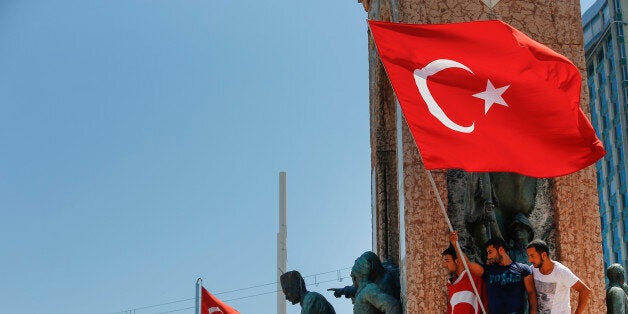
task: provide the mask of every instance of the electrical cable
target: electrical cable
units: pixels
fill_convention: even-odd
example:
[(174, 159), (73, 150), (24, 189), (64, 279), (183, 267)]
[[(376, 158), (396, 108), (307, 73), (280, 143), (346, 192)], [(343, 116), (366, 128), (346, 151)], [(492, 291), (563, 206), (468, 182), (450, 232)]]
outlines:
[[(184, 299), (172, 301), (135, 308), (129, 310), (114, 312), (109, 314), (124, 314), (130, 311), (140, 310), (183, 302), (193, 300), (196, 298), (188, 298)], [(212, 295), (217, 295), (230, 293), (268, 286), (277, 284), (277, 280), (275, 282), (264, 284), (246, 287), (237, 289), (215, 293)], [(272, 291), (251, 295), (229, 299), (222, 300), (225, 302), (249, 298), (273, 293), (281, 292), (281, 290), (276, 291)], [(349, 267), (330, 271), (313, 274), (311, 275), (303, 276), (303, 279), (333, 273), (338, 273), (345, 270), (352, 269)], [(350, 277), (339, 277), (334, 279), (306, 284), (306, 286), (316, 285), (329, 282), (335, 281), (339, 281)], [(184, 309), (180, 309), (167, 312), (159, 312), (162, 313), (168, 313), (178, 311), (180, 311), (191, 308), (186, 308)]]
[[(226, 302), (238, 300), (264, 295), (280, 292), (281, 291), (268, 291), (270, 292), (266, 292), (253, 295), (246, 296), (235, 298), (223, 300), (223, 302)], [(323, 281), (314, 283), (306, 284), (306, 286), (317, 285), (323, 283), (331, 282), (334, 281), (338, 281), (338, 279), (346, 279), (351, 277), (341, 277), (337, 279)], [(194, 308), (196, 307), (189, 307), (185, 308), (177, 309), (173, 310), (164, 312), (159, 312), (159, 314), (162, 314), (176, 312)], [(312, 276), (307, 276), (310, 277)]]

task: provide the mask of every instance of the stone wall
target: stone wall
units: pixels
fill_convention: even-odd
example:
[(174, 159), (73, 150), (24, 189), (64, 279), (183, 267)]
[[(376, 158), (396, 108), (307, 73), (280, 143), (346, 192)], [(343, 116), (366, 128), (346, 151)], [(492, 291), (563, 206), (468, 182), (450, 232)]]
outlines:
[[(370, 93), (372, 161), (375, 211), (373, 221), (376, 231), (378, 253), (396, 256), (401, 266), (405, 290), (404, 303), (406, 313), (444, 313), (446, 306), (445, 272), (442, 268), (440, 253), (447, 245), (447, 227), (424, 169), (417, 149), (405, 121), (397, 124), (392, 122), (403, 118), (396, 115), (396, 103), (376, 50), (369, 35)], [(445, 23), (492, 19), (500, 19), (519, 29), (534, 39), (565, 55), (575, 63), (586, 78), (579, 2), (574, 0), (565, 1), (527, 0), (360, 0), (368, 13), (369, 19), (410, 23)], [(605, 313), (604, 290), (604, 276), (595, 172), (593, 166), (577, 173), (552, 180), (543, 181), (545, 194), (551, 193), (551, 205), (555, 210), (554, 214), (536, 217), (546, 227), (552, 225), (546, 219), (555, 218), (555, 258), (571, 268), (593, 291), (589, 305), (589, 313)], [(433, 172), (440, 194), (447, 203), (448, 183), (446, 172)], [(584, 79), (581, 104), (585, 112), (589, 112), (588, 93)], [(399, 214), (401, 221), (394, 221), (391, 215)], [(397, 246), (393, 243), (396, 238), (403, 242)], [(402, 229), (392, 227), (398, 222)], [(484, 3), (495, 4), (492, 8)], [(396, 189), (400, 182), (402, 190)]]

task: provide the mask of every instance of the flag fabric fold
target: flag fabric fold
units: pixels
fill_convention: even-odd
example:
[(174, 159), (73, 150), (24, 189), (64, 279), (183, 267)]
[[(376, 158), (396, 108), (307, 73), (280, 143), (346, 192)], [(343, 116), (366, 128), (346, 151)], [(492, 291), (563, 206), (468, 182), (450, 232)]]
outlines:
[(535, 177), (555, 177), (572, 173), (591, 165), (604, 156), (605, 150), (580, 106), (581, 75), (577, 67), (567, 58), (530, 38), (510, 25), (500, 21), (480, 21), (463, 23), (419, 25), (369, 21), (370, 29), (382, 61), (427, 169), (457, 168), (472, 172), (514, 172)]
[(234, 309), (210, 293), (202, 286), (201, 299), (201, 314), (239, 314), (240, 312)]

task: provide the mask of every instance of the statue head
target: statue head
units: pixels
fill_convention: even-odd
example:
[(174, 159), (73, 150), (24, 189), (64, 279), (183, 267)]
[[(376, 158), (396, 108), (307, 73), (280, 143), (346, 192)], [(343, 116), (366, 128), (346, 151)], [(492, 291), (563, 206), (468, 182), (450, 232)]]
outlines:
[(290, 271), (285, 273), (280, 276), (280, 281), (282, 288), (284, 294), (287, 300), (294, 304), (300, 303), (302, 301), (303, 297), (307, 291), (305, 283), (301, 275), (298, 271)]
[(623, 285), (625, 280), (624, 273), (624, 269), (622, 265), (616, 263), (609, 266), (606, 271), (608, 279), (609, 279), (611, 285), (615, 284), (616, 285)]
[(517, 213), (514, 217), (507, 231), (510, 238), (520, 245), (525, 246), (526, 243), (532, 241), (534, 234), (531, 224), (529, 220), (525, 215), (521, 213)]
[(355, 260), (354, 266), (352, 267), (351, 276), (355, 286), (359, 291), (360, 287), (359, 288), (360, 284), (364, 282), (374, 282), (378, 275), (385, 271), (380, 260), (378, 256), (374, 253), (368, 250)]

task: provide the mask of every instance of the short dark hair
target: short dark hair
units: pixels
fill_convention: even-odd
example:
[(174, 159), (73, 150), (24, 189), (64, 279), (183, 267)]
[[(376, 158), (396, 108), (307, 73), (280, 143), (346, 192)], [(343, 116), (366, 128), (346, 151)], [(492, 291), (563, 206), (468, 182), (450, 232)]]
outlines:
[(450, 243), (450, 246), (442, 252), (442, 255), (450, 255), (455, 261), (457, 258), (457, 256), (456, 251), (452, 245)]
[(542, 240), (538, 239), (536, 239), (532, 241), (527, 245), (527, 248), (534, 248), (538, 254), (542, 254), (544, 251), (549, 257), (549, 248), (546, 242)]
[(488, 240), (485, 244), (485, 248), (487, 248), (490, 246), (494, 246), (495, 249), (504, 248), (505, 251), (507, 248), (505, 241), (500, 237), (496, 237)]

